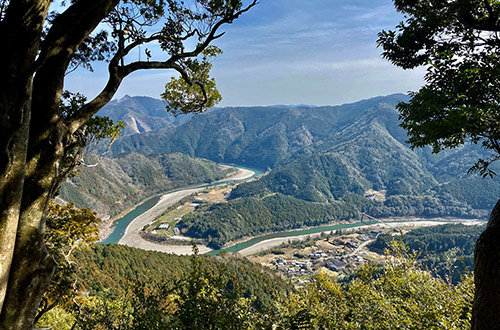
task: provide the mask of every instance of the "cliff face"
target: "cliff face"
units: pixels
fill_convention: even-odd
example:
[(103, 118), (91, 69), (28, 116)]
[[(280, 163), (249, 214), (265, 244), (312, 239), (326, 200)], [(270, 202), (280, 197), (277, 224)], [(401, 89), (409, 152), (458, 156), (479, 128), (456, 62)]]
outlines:
[(114, 120), (120, 120), (125, 122), (126, 126), (123, 132), (124, 136), (140, 133), (145, 133), (164, 128), (170, 128), (175, 127), (185, 122), (190, 119), (193, 115), (181, 115), (176, 117), (166, 111), (167, 102), (149, 97), (135, 97), (125, 96), (123, 98), (109, 102), (103, 109), (99, 111), (99, 116), (107, 116)]

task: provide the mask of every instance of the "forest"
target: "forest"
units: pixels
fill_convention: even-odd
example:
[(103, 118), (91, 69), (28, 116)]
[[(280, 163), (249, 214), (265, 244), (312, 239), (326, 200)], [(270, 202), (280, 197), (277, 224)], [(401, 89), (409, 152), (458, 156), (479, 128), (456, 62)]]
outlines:
[(409, 248), (410, 252), (415, 254), (420, 262), (422, 267), (431, 270), (435, 275), (440, 277), (444, 280), (448, 280), (458, 284), (465, 276), (473, 271), (474, 247), (480, 233), (484, 231), (485, 226), (470, 226), (458, 224), (420, 228), (409, 232), (403, 235), (395, 235), (381, 234), (371, 246), (371, 248), (379, 251), (389, 248), (394, 240), (402, 241)]
[[(75, 274), (78, 278), (78, 292), (71, 289), (65, 299), (39, 319), (37, 326), (44, 327), (56, 324), (59, 329), (229, 329), (319, 329), (323, 328), (348, 329), (356, 328), (377, 329), (401, 329), (416, 328), (463, 329), (470, 325), (473, 288), (470, 275), (464, 274), (459, 283), (452, 284), (417, 266), (416, 255), (400, 242), (392, 241), (387, 250), (387, 260), (381, 265), (366, 264), (354, 272), (348, 281), (336, 282), (321, 274), (312, 277), (310, 282), (299, 288), (294, 287), (265, 268), (232, 255), (183, 257), (113, 245), (96, 245), (75, 254), (74, 259), (81, 267)], [(442, 237), (453, 236), (461, 230), (438, 229)]]

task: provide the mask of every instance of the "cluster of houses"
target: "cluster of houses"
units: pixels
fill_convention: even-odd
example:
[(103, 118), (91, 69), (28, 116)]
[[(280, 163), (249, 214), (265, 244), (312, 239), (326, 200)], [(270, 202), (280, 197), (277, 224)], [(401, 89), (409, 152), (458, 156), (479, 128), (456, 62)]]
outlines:
[(311, 268), (313, 262), (309, 261), (286, 260), (281, 257), (271, 260), (271, 264), (281, 269), (281, 271), (285, 273), (289, 278), (299, 276), (312, 275), (313, 271)]
[[(308, 255), (308, 260), (303, 261), (293, 260), (286, 260), (281, 257), (272, 260), (270, 264), (274, 266), (288, 277), (298, 277), (312, 274), (314, 270), (320, 267), (324, 267), (332, 271), (339, 273), (343, 272), (350, 265), (364, 263), (366, 260), (360, 254), (366, 254), (366, 252), (361, 252), (346, 254), (346, 252), (338, 249), (325, 251), (319, 250), (313, 252)], [(377, 231), (372, 231), (368, 234), (359, 236), (357, 239), (352, 239), (343, 243), (347, 247), (353, 249), (358, 249), (360, 242), (365, 242), (375, 238), (381, 233)], [(300, 284), (301, 283), (307, 280), (299, 280)]]

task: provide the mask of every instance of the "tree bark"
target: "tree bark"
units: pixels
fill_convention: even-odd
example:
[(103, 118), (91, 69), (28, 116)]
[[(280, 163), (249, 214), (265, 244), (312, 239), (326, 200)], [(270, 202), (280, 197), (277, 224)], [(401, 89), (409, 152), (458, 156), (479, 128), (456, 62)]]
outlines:
[(47, 12), (51, 2), (50, 0), (12, 0), (9, 4), (6, 14), (0, 24), (0, 43), (5, 51), (0, 52), (0, 201), (0, 315), (5, 308), (4, 299), (8, 286), (10, 270), (18, 227), (24, 182), (26, 155), (29, 137), (29, 127), (31, 115), (31, 95), (33, 83), (33, 67), (39, 47), (39, 40)]
[(493, 209), (490, 216), (486, 229), (480, 236), (476, 243), (474, 257), (474, 270), (475, 292), (472, 314), (472, 330), (500, 330), (500, 199)]

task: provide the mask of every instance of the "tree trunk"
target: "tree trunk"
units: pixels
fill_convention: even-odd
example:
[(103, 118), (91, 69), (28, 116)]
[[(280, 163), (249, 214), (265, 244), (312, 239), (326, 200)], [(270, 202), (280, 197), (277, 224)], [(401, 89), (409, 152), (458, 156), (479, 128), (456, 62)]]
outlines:
[(474, 258), (474, 269), (475, 293), (472, 314), (472, 330), (493, 330), (500, 329), (500, 199), (492, 210), (486, 229), (480, 236), (476, 243)]
[[(29, 129), (30, 113), (30, 98), (24, 95), (18, 103), (21, 110), (16, 117), (12, 118), (13, 134), (5, 137), (0, 143), (9, 147), (1, 151), (0, 156), (1, 160), (0, 181), (0, 291), (0, 313), (3, 309), (3, 303), (7, 288), (10, 270), (14, 249), (19, 220), (25, 172), (25, 164)], [(4, 144), (3, 140), (9, 140), (9, 143)], [(27, 85), (26, 90), (31, 90)]]
[(45, 139), (41, 140), (42, 149), (37, 144), (28, 146), (24, 186), (19, 223), (10, 274), (10, 278), (5, 298), (4, 307), (0, 316), (0, 329), (31, 329), (43, 294), (49, 284), (55, 269), (56, 263), (47, 251), (44, 238), (45, 232), (45, 223), (48, 204), (55, 191), (60, 162), (64, 154), (64, 138), (67, 132), (64, 125), (61, 124), (46, 130)]
[[(31, 116), (34, 64), (39, 48), (41, 34), (51, 0), (16, 0), (9, 3), (4, 17), (0, 22), (0, 43), (5, 51), (0, 52), (0, 206), (0, 320), (6, 320), (16, 308), (7, 298), (11, 291), (11, 283), (18, 276), (12, 272), (12, 264), (16, 258), (17, 248), (16, 243), (21, 229), (20, 222), (22, 211), (24, 188), (24, 183), (26, 175), (26, 164)], [(31, 329), (31, 324), (11, 326), (4, 322), (0, 321), (0, 329)]]

